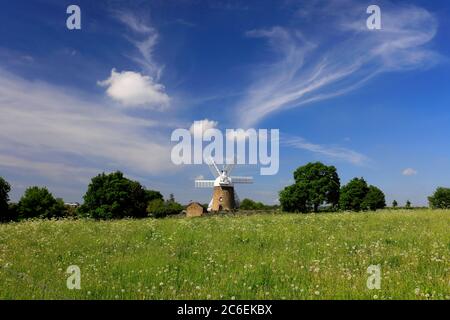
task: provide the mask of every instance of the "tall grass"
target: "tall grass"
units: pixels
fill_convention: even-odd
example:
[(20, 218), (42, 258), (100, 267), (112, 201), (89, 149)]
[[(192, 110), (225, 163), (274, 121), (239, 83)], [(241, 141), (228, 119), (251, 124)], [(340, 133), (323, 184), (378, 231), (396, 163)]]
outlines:
[[(374, 213), (345, 213), (312, 215), (284, 214), (225, 215), (191, 219), (179, 218), (108, 221), (71, 220), (53, 221), (30, 221), (0, 225), (0, 298), (5, 299), (450, 299), (450, 211), (423, 210), (419, 211), (386, 210)], [(78, 265), (81, 270), (81, 290), (69, 290), (66, 286), (66, 268), (71, 265)], [(369, 290), (366, 285), (368, 265), (381, 265), (381, 290)]]

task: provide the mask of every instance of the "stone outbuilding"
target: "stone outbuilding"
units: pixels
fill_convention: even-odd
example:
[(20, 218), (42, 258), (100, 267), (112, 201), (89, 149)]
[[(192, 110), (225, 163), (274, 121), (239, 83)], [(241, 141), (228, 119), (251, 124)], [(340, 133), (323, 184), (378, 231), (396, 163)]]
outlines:
[(206, 210), (200, 203), (196, 202), (191, 202), (186, 208), (186, 217), (195, 217), (202, 216), (205, 212), (206, 214)]

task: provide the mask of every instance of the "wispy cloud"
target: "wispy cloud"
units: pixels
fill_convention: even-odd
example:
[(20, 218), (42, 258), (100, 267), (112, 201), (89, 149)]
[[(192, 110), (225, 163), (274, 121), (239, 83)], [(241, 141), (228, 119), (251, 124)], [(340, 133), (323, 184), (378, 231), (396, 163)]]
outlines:
[(246, 2), (242, 3), (239, 1), (233, 1), (227, 0), (223, 1), (219, 1), (215, 0), (217, 1), (212, 1), (208, 2), (209, 7), (213, 9), (231, 11), (244, 11), (249, 10), (249, 6), (248, 6), (244, 3)]
[(121, 11), (116, 13), (116, 17), (117, 17), (119, 21), (126, 25), (132, 30), (135, 32), (145, 34), (156, 33), (155, 29), (150, 26), (146, 23), (141, 20), (138, 19), (135, 15), (130, 12), (125, 12)]
[(354, 1), (346, 1), (344, 6), (338, 6), (332, 2), (322, 1), (316, 6), (308, 6), (308, 16), (324, 19), (324, 27), (304, 34), (300, 28), (279, 26), (246, 32), (248, 37), (267, 39), (270, 48), (275, 52), (276, 59), (271, 64), (262, 66), (256, 73), (255, 82), (248, 88), (247, 95), (236, 104), (236, 113), (238, 121), (244, 127), (252, 126), (271, 114), (279, 111), (338, 96), (354, 90), (376, 75), (386, 72), (407, 70), (427, 67), (439, 61), (439, 55), (426, 47), (435, 36), (437, 29), (437, 22), (434, 16), (424, 9), (414, 6), (393, 5), (387, 2), (382, 5), (382, 30), (367, 30), (366, 25), (365, 5)]
[(301, 137), (290, 137), (282, 140), (281, 139), (281, 143), (286, 146), (298, 149), (305, 150), (309, 151), (318, 155), (329, 159), (347, 162), (357, 165), (366, 165), (371, 161), (368, 157), (360, 153), (350, 149), (337, 146), (331, 146), (323, 145), (312, 143)]
[(114, 14), (120, 22), (121, 22), (133, 32), (131, 35), (127, 34), (126, 38), (134, 45), (139, 54), (131, 55), (132, 60), (138, 63), (148, 75), (155, 79), (155, 81), (159, 81), (163, 71), (164, 65), (158, 63), (154, 57), (154, 51), (159, 39), (159, 32), (147, 22), (142, 19), (139, 19), (138, 16), (130, 12), (121, 12)]
[(402, 175), (407, 176), (412, 176), (417, 175), (418, 171), (412, 168), (407, 168), (402, 171)]
[(0, 166), (31, 169), (42, 175), (47, 175), (51, 170), (62, 179), (67, 176), (87, 175), (99, 168), (103, 170), (119, 169), (146, 175), (155, 175), (173, 168), (170, 161), (170, 150), (165, 137), (158, 133), (163, 129), (164, 122), (131, 117), (120, 110), (77, 92), (72, 92), (65, 88), (58, 87), (41, 82), (33, 82), (7, 73), (1, 69), (0, 78), (0, 108), (2, 116), (0, 118)]
[(124, 24), (131, 33), (127, 33), (125, 36), (135, 48), (136, 52), (129, 55), (130, 58), (140, 65), (142, 72), (132, 71), (128, 70), (122, 71), (117, 71), (113, 68), (109, 78), (98, 82), (99, 85), (106, 87), (108, 96), (125, 106), (142, 107), (162, 110), (169, 106), (171, 100), (160, 80), (164, 66), (156, 62), (154, 55), (154, 51), (158, 41), (159, 35), (156, 29), (147, 22), (131, 12), (114, 12), (114, 16), (123, 24)]
[(21, 51), (3, 47), (4, 46), (0, 46), (0, 60), (2, 63), (2, 65), (6, 65), (10, 67), (13, 66), (25, 67), (28, 68), (34, 64), (36, 60), (33, 56), (27, 53), (21, 52)]
[(18, 170), (23, 173), (31, 174), (41, 176), (47, 179), (59, 181), (67, 180), (87, 184), (90, 178), (103, 171), (102, 169), (85, 167), (81, 166), (47, 161), (40, 161), (24, 159), (25, 158), (12, 155), (4, 155), (0, 154), (0, 167), (14, 170)]
[(176, 24), (186, 27), (195, 27), (196, 25), (196, 24), (191, 22), (184, 19), (179, 19), (181, 18), (177, 19), (176, 19), (170, 22), (169, 23), (169, 24), (174, 23), (172, 24)]

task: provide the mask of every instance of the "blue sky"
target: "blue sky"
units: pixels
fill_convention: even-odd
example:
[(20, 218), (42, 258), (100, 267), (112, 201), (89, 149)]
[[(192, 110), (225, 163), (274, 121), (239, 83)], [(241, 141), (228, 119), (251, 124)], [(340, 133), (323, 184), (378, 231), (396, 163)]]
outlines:
[[(292, 170), (310, 161), (319, 161), (336, 166), (343, 184), (355, 176), (362, 176), (385, 191), (389, 202), (396, 198), (402, 204), (408, 199), (417, 205), (425, 205), (427, 196), (438, 186), (450, 186), (450, 63), (450, 3), (446, 1), (241, 1), (32, 1), (19, 0), (5, 2), (0, 13), (0, 172), (12, 185), (11, 199), (17, 200), (28, 185), (47, 186), (55, 195), (69, 201), (81, 201), (91, 177), (102, 171), (120, 170), (150, 188), (161, 190), (167, 196), (171, 191), (180, 202), (209, 200), (210, 190), (194, 189), (193, 181), (197, 176), (211, 177), (205, 165), (175, 166), (170, 162), (170, 134), (176, 128), (189, 128), (194, 121), (205, 120), (219, 128), (280, 128), (280, 172), (273, 176), (258, 176), (258, 167), (236, 167), (235, 174), (255, 176), (255, 183), (250, 186), (238, 186), (238, 194), (271, 204), (276, 202), (278, 191), (292, 182)], [(79, 4), (82, 14), (82, 30), (66, 29), (66, 8), (71, 4)], [(366, 8), (373, 3), (381, 7), (382, 30), (366, 29)]]

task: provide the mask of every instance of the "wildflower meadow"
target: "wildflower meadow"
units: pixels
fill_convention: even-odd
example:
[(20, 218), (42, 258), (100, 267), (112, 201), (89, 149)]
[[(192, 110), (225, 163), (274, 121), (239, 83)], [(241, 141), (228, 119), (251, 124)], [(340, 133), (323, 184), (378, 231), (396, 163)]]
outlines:
[[(419, 210), (384, 210), (367, 213), (347, 213), (303, 215), (272, 212), (243, 215), (219, 215), (198, 218), (132, 219), (109, 221), (81, 220), (31, 220), (0, 225), (0, 299), (435, 299), (450, 300), (450, 210)], [(367, 270), (370, 265), (380, 265), (380, 289), (369, 289), (367, 283), (369, 275)], [(80, 271), (80, 289), (68, 289), (68, 266), (78, 266)]]

